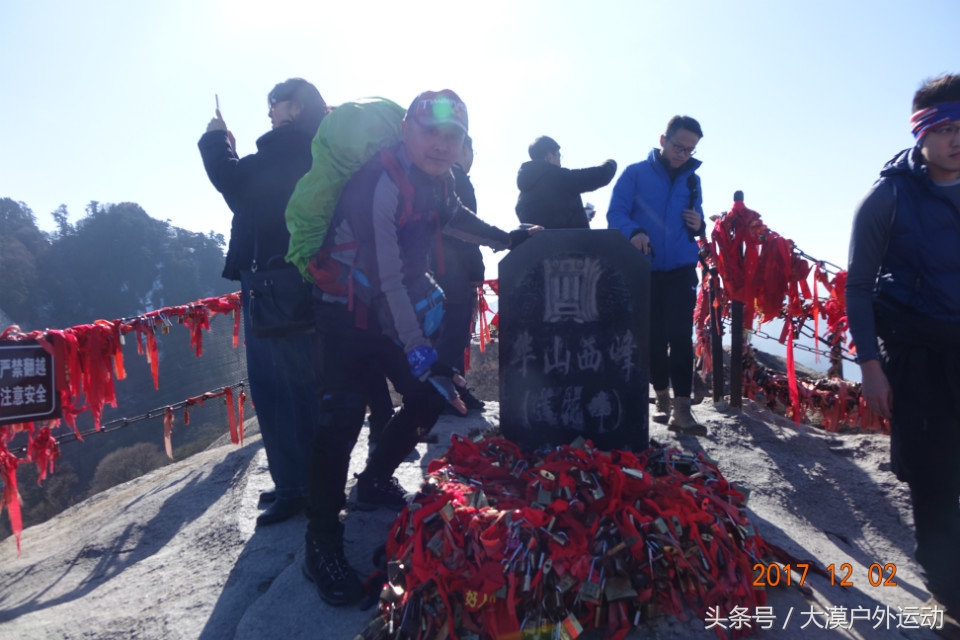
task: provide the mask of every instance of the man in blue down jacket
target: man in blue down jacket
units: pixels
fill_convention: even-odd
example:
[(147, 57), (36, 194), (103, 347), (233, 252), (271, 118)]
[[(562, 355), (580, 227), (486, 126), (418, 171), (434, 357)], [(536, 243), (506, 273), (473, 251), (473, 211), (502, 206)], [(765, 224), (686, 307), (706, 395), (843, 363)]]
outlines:
[[(659, 423), (670, 423), (670, 430), (702, 436), (707, 431), (694, 420), (690, 411), (693, 371), (693, 313), (696, 302), (698, 247), (694, 237), (705, 228), (699, 177), (694, 173), (701, 163), (692, 157), (703, 134), (699, 123), (691, 117), (678, 115), (672, 118), (660, 140), (660, 149), (653, 149), (646, 160), (629, 166), (616, 182), (607, 215), (609, 227), (618, 230), (651, 260), (650, 377), (656, 393), (656, 410), (652, 418)], [(671, 404), (670, 385), (675, 393)]]
[(541, 136), (530, 145), (528, 150), (531, 161), (523, 163), (518, 173), (517, 182), (520, 193), (515, 210), (521, 223), (540, 225), (547, 229), (589, 229), (589, 220), (584, 210), (581, 194), (595, 190), (609, 184), (616, 172), (617, 164), (612, 158), (600, 166), (581, 169), (561, 168), (560, 144), (548, 136)]

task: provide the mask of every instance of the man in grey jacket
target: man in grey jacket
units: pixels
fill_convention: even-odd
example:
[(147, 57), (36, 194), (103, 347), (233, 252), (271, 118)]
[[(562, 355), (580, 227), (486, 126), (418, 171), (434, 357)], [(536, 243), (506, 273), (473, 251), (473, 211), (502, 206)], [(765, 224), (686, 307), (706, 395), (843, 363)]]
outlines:
[(357, 509), (389, 508), (398, 511), (406, 505), (406, 493), (392, 474), (421, 438), (431, 430), (447, 401), (464, 414), (467, 410), (453, 386), (459, 377), (439, 361), (430, 340), (442, 315), (442, 293), (429, 273), (429, 256), (440, 232), (499, 250), (514, 247), (531, 233), (525, 228), (508, 233), (481, 221), (456, 198), (451, 167), (458, 158), (468, 127), (466, 107), (453, 90), (421, 93), (410, 106), (403, 121), (401, 142), (382, 150), (354, 174), (343, 188), (324, 243), (322, 271), (332, 277), (316, 281), (314, 313), (321, 346), (318, 362), (323, 382), (319, 426), (312, 446), (304, 575), (316, 585), (322, 599), (335, 607), (355, 603), (362, 595), (362, 584), (344, 556), (344, 527), (338, 515), (343, 507), (350, 455), (363, 423), (365, 404), (364, 383), (371, 368), (385, 373), (404, 400), (400, 411), (389, 421), (357, 482)]

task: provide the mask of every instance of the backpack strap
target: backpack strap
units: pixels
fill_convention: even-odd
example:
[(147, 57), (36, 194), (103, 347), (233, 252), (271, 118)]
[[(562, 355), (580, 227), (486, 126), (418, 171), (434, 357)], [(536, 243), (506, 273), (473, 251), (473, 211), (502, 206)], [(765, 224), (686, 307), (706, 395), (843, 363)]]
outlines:
[[(402, 228), (409, 220), (415, 217), (413, 209), (414, 195), (414, 188), (395, 154), (390, 147), (386, 147), (380, 151), (381, 161), (393, 181), (399, 189), (401, 202), (401, 215), (398, 221), (398, 227)], [(445, 273), (444, 253), (442, 246), (442, 229), (438, 226), (436, 230), (435, 245), (435, 253), (437, 257), (437, 272), (441, 274)], [(444, 197), (448, 196), (445, 185)]]
[(380, 157), (381, 161), (391, 178), (398, 188), (400, 193), (401, 207), (401, 215), (398, 221), (398, 227), (402, 228), (413, 216), (414, 188), (395, 154), (390, 147), (385, 147), (380, 152)]

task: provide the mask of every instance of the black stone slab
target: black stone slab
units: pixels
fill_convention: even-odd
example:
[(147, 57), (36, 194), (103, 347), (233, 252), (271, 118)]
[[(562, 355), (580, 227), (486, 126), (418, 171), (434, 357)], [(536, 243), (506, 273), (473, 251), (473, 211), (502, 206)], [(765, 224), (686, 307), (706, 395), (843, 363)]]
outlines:
[(499, 361), (501, 425), (502, 434), (529, 450), (569, 443), (579, 437), (589, 438), (599, 449), (646, 449), (648, 442), (648, 371), (649, 261), (616, 230), (545, 230), (533, 236), (499, 263)]

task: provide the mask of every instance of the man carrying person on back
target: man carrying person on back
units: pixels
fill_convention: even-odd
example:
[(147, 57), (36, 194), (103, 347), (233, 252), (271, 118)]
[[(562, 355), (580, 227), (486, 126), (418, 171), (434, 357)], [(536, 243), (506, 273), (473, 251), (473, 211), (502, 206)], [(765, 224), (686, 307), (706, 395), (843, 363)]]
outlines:
[(528, 151), (531, 160), (522, 164), (517, 176), (517, 185), (520, 190), (516, 210), (519, 220), (523, 223), (540, 225), (548, 229), (589, 229), (589, 220), (583, 205), (581, 193), (593, 191), (606, 185), (613, 179), (617, 168), (616, 162), (610, 159), (600, 166), (581, 169), (561, 168), (560, 144), (548, 136), (541, 136), (530, 145)]
[(324, 373), (319, 427), (312, 447), (304, 573), (317, 587), (322, 600), (337, 607), (355, 602), (362, 596), (362, 584), (344, 556), (344, 528), (338, 516), (345, 503), (345, 489), (351, 452), (362, 426), (365, 402), (362, 383), (373, 366), (387, 374), (403, 401), (400, 411), (390, 420), (357, 483), (357, 507), (363, 509), (383, 507), (399, 510), (406, 504), (406, 494), (392, 474), (424, 434), (430, 431), (448, 400), (463, 414), (466, 409), (456, 393), (451, 369), (440, 365), (429, 341), (442, 313), (442, 294), (429, 274), (429, 256), (441, 230), (469, 242), (486, 244), (497, 250), (516, 246), (532, 232), (524, 228), (508, 233), (485, 223), (462, 206), (455, 193), (451, 167), (458, 158), (468, 126), (466, 106), (452, 90), (422, 93), (413, 101), (402, 123), (401, 142), (383, 149), (354, 174), (343, 188), (320, 254), (311, 272), (318, 287), (315, 291), (315, 319), (320, 341), (319, 367)]
[[(694, 237), (705, 228), (699, 177), (695, 173), (701, 162), (692, 157), (703, 134), (699, 123), (693, 117), (677, 115), (672, 118), (660, 140), (660, 149), (652, 149), (646, 160), (629, 166), (616, 182), (607, 214), (609, 227), (620, 231), (639, 250), (649, 257), (651, 265), (650, 317), (650, 378), (656, 394), (656, 410), (651, 419), (659, 423), (670, 423), (671, 430), (694, 435), (706, 435), (706, 429), (695, 421), (690, 410), (693, 379), (693, 313), (696, 302), (698, 247)], [(671, 403), (671, 385), (675, 394)]]
[(899, 153), (882, 168), (879, 178), (856, 211), (850, 245), (846, 292), (848, 320), (862, 374), (862, 396), (871, 410), (891, 421), (891, 454), (893, 469), (899, 479), (909, 484), (915, 525), (916, 557), (925, 571), (928, 589), (952, 618), (952, 637), (960, 637), (955, 619), (960, 615), (960, 74), (929, 79), (914, 95), (911, 123), (916, 145)]

